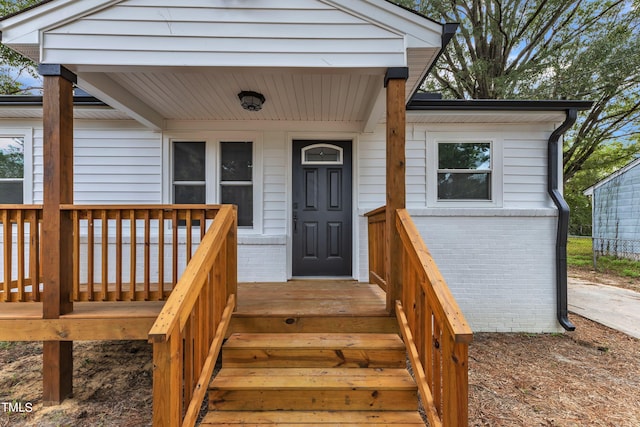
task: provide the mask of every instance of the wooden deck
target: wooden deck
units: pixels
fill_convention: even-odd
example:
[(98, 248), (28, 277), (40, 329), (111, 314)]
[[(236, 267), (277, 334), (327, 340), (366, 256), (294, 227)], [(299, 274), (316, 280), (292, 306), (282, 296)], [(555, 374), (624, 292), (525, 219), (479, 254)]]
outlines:
[(238, 285), (238, 306), (231, 323), (229, 333), (244, 332), (264, 333), (339, 332), (364, 333), (368, 332), (385, 333), (394, 333), (398, 331), (396, 319), (386, 311), (386, 295), (378, 286), (349, 280), (294, 280), (284, 283), (242, 283)]
[[(390, 317), (385, 308), (385, 294), (378, 286), (346, 280), (296, 280), (284, 283), (241, 283), (238, 287), (238, 309), (234, 314), (230, 332), (397, 332), (396, 319)], [(42, 322), (42, 302), (4, 303), (0, 306), (0, 340), (53, 340), (63, 338), (71, 340), (99, 340), (148, 339), (148, 331), (164, 305), (164, 301), (98, 301), (94, 302), (75, 302), (72, 313)]]
[(43, 319), (43, 312), (42, 303), (31, 302), (21, 303), (1, 303), (0, 308), (0, 340), (11, 341), (15, 340), (28, 341), (67, 340), (72, 341), (81, 340), (147, 340), (150, 329), (164, 305), (163, 301), (133, 302), (83, 302), (75, 303), (73, 312), (65, 315), (61, 315), (59, 319)]

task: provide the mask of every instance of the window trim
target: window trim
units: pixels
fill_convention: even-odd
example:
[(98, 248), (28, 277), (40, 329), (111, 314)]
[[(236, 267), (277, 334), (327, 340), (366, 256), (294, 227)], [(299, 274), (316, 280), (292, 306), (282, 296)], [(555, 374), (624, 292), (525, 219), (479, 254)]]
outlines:
[[(33, 200), (33, 128), (12, 128), (0, 130), (0, 137), (7, 138), (23, 138), (24, 142), (23, 153), (24, 159), (23, 176), (22, 180), (23, 186), (23, 205), (29, 205), (34, 203)], [(15, 178), (11, 178), (7, 180), (18, 180)]]
[[(427, 207), (470, 207), (474, 208), (483, 207), (503, 207), (503, 176), (502, 161), (503, 140), (500, 133), (475, 133), (465, 132), (461, 133), (447, 132), (435, 132), (427, 134), (427, 179)], [(483, 169), (477, 171), (490, 173), (490, 199), (438, 199), (438, 174), (450, 169), (439, 169), (438, 148), (441, 143), (490, 143), (491, 166), (489, 170)], [(453, 169), (458, 173), (465, 173), (462, 169)], [(477, 173), (474, 169), (466, 173)]]
[(263, 189), (263, 157), (262, 153), (263, 138), (261, 133), (253, 131), (226, 131), (218, 132), (206, 131), (200, 132), (177, 131), (168, 133), (163, 136), (163, 162), (162, 185), (163, 191), (162, 198), (164, 203), (173, 204), (173, 156), (172, 143), (177, 142), (194, 142), (203, 141), (206, 145), (205, 151), (206, 159), (206, 204), (220, 204), (220, 163), (221, 157), (220, 142), (253, 142), (253, 173), (252, 177), (253, 189), (253, 228), (239, 228), (239, 233), (252, 235), (262, 234), (263, 226), (263, 203), (262, 199)]

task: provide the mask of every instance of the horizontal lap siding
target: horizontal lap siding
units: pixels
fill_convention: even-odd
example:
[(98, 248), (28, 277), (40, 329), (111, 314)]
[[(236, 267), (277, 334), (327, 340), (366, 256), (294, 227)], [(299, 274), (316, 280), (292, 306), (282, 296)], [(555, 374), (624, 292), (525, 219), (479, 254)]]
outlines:
[(286, 177), (287, 169), (285, 137), (284, 133), (276, 132), (265, 134), (263, 152), (263, 204), (263, 233), (267, 235), (285, 235), (287, 231), (286, 216), (285, 208), (287, 199), (286, 188)]
[(594, 195), (594, 237), (610, 239), (640, 240), (640, 166), (636, 166), (607, 182), (595, 190)]
[[(43, 39), (44, 60), (51, 63), (63, 57), (68, 59), (75, 55), (78, 64), (109, 63), (110, 57), (121, 62), (112, 63), (150, 65), (156, 64), (229, 65), (274, 65), (279, 62), (323, 66), (329, 64), (339, 66), (356, 65), (363, 60), (369, 66), (393, 62), (404, 63), (405, 43), (401, 36), (316, 0), (273, 2), (235, 2), (232, 6), (224, 0), (214, 0), (206, 2), (196, 1), (159, 3), (155, 1), (126, 1), (45, 33)], [(248, 52), (258, 64), (246, 64)]]
[[(77, 129), (74, 133), (74, 203), (79, 204), (157, 204), (162, 202), (161, 186), (162, 180), (162, 143), (160, 135), (140, 128), (122, 129)], [(41, 203), (43, 199), (43, 131), (39, 129), (34, 132), (34, 203)]]
[(541, 208), (550, 207), (551, 202), (547, 192), (547, 144), (548, 134), (540, 132), (528, 132), (516, 133), (510, 132), (504, 134), (503, 161), (503, 202), (505, 208)]
[[(359, 184), (358, 189), (359, 193), (360, 209), (370, 209), (380, 207), (386, 203), (385, 189), (386, 183), (386, 146), (384, 128), (379, 128), (375, 134), (362, 135), (360, 139), (358, 172), (359, 176)], [(424, 207), (426, 203), (426, 149), (424, 140), (410, 138), (408, 133), (406, 144), (406, 202), (408, 207)]]

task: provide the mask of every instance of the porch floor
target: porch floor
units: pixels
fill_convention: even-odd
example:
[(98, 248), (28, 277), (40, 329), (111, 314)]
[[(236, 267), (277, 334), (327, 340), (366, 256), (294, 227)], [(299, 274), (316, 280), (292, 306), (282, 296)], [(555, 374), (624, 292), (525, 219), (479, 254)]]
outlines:
[(284, 283), (238, 283), (238, 307), (235, 315), (257, 315), (318, 316), (322, 315), (337, 316), (388, 316), (386, 309), (386, 297), (384, 293), (378, 286), (349, 280), (294, 280)]
[(386, 294), (376, 285), (349, 280), (312, 280), (303, 279), (280, 283), (238, 283), (237, 311), (233, 315), (230, 332), (367, 332), (388, 333), (397, 331), (396, 321), (386, 310)]
[[(351, 280), (295, 280), (284, 283), (239, 283), (237, 296), (238, 306), (231, 323), (229, 334), (236, 332), (270, 333), (287, 332), (292, 333), (311, 332), (396, 333), (397, 329), (396, 321), (386, 310), (386, 295), (378, 286)], [(3, 328), (0, 338), (6, 340), (35, 340), (58, 339), (63, 335), (69, 340), (120, 339), (147, 339), (147, 333), (163, 306), (164, 301), (149, 301), (121, 302), (109, 301), (105, 302), (76, 302), (72, 313), (53, 320), (42, 320), (42, 303), (27, 302), (23, 303), (3, 303), (0, 309), (0, 324)]]

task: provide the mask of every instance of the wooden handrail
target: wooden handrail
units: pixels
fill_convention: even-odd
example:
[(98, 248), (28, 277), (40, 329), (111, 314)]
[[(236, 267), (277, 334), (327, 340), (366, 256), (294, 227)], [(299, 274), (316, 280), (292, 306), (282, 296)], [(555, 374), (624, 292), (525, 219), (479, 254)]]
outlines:
[[(193, 248), (204, 237), (206, 226), (214, 220), (221, 207), (217, 205), (61, 205), (62, 212), (71, 216), (73, 227), (73, 266), (71, 300), (76, 301), (138, 301), (166, 299), (177, 282), (181, 272), (192, 257)], [(0, 231), (2, 238), (0, 261), (0, 302), (41, 301), (40, 291), (42, 285), (40, 259), (42, 205), (0, 205)]]
[(468, 421), (468, 346), (473, 338), (473, 334), (462, 313), (407, 211), (400, 208), (396, 214), (396, 226), (403, 243), (403, 285), (402, 302), (396, 302), (396, 313), (407, 347), (429, 421), (431, 426), (458, 427), (466, 426)]
[(385, 251), (384, 247), (386, 240), (386, 207), (383, 206), (365, 214), (368, 220), (368, 234), (369, 238), (368, 243), (369, 273), (369, 282), (376, 284), (386, 292), (387, 291), (386, 274)]
[(235, 247), (237, 243), (237, 216), (235, 207), (222, 206), (215, 219), (189, 263), (149, 333), (149, 341), (153, 344), (154, 362), (153, 385), (153, 426), (194, 426), (201, 403), (235, 305), (237, 260)]
[(15, 302), (40, 301), (40, 293), (41, 272), (40, 263), (40, 224), (42, 220), (42, 205), (0, 205), (0, 214), (2, 241), (0, 248), (2, 252), (2, 272), (0, 276), (0, 302)]
[(72, 216), (74, 233), (73, 240), (74, 253), (73, 290), (73, 301), (137, 301), (166, 299), (177, 282), (181, 270), (191, 260), (194, 232), (200, 240), (204, 237), (207, 223), (214, 219), (220, 209), (220, 205), (63, 205), (61, 209)]

